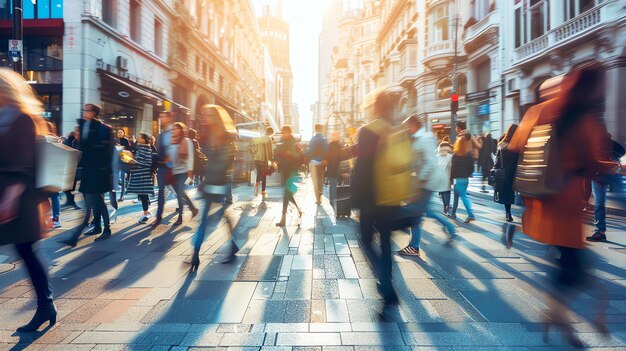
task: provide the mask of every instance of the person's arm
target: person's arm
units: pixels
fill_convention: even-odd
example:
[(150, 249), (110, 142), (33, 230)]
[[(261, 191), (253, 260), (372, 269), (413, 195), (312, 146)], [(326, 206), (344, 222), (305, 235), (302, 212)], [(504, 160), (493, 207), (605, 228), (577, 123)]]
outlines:
[(187, 166), (187, 171), (191, 173), (193, 172), (194, 160), (194, 154), (193, 143), (187, 138), (184, 139), (186, 140), (188, 147), (188, 154), (186, 162)]

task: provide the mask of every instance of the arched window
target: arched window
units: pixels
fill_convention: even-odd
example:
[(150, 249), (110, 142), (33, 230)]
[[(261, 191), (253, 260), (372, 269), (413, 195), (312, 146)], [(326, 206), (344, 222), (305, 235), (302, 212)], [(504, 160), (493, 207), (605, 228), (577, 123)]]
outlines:
[(467, 93), (467, 77), (463, 74), (459, 74), (457, 77), (457, 91), (459, 95), (466, 95)]
[(441, 79), (437, 82), (436, 89), (436, 96), (437, 100), (445, 99), (450, 98), (452, 90), (452, 82), (450, 78), (446, 77)]

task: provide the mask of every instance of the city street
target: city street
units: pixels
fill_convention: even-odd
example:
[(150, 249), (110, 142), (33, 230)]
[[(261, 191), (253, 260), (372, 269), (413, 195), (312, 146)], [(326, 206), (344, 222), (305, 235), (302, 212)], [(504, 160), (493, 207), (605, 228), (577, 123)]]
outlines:
[[(224, 225), (205, 240), (198, 273), (190, 273), (187, 262), (192, 252), (191, 237), (199, 222), (186, 213), (184, 225), (172, 230), (175, 201), (167, 202), (166, 213), (172, 214), (155, 230), (138, 222), (141, 205), (124, 201), (111, 239), (97, 243), (84, 236), (75, 250), (63, 246), (56, 241), (69, 234), (63, 232), (78, 225), (81, 211), (63, 210), (61, 217), (64, 227), (40, 243), (40, 252), (49, 262), (59, 316), (57, 324), (46, 333), (18, 334), (13, 330), (28, 321), (36, 308), (35, 295), (20, 262), (7, 245), (0, 250), (0, 350), (201, 350), (212, 347), (253, 350), (371, 350), (379, 348), (398, 350), (498, 350), (570, 349), (556, 330), (549, 333), (550, 345), (543, 343), (543, 278), (550, 270), (547, 247), (519, 234), (513, 249), (508, 251), (498, 241), (503, 212), (485, 200), (475, 200), (479, 220), (468, 226), (458, 222), (460, 238), (451, 246), (444, 246), (446, 236), (435, 222), (427, 218), (422, 243), (422, 259), (405, 259), (394, 254), (394, 283), (401, 297), (400, 308), (382, 322), (378, 314), (382, 306), (374, 277), (358, 241), (358, 222), (346, 219), (336, 220), (327, 202), (316, 210), (310, 183), (301, 183), (297, 198), (306, 211), (300, 227), (293, 223), (283, 230), (273, 224), (280, 219), (281, 188), (271, 187), (266, 208), (252, 198), (252, 187), (241, 186), (234, 189), (235, 202), (231, 215), (239, 219), (235, 231), (240, 250), (234, 263), (220, 264), (228, 236)], [(583, 293), (576, 303), (578, 336), (590, 347), (607, 350), (626, 349), (626, 242), (624, 218), (611, 217), (608, 243), (593, 244), (590, 251), (597, 268), (594, 273), (608, 289), (611, 299), (607, 317), (612, 336), (605, 339), (583, 317), (593, 317), (594, 297)], [(403, 248), (409, 238), (404, 232), (394, 232), (393, 249)]]

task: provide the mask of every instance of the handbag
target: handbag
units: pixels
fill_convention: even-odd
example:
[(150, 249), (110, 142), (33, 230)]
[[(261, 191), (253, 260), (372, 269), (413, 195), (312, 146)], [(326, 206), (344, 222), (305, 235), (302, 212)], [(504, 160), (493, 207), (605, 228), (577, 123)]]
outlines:
[[(495, 168), (495, 166), (489, 171), (488, 180), (488, 184), (491, 186), (495, 186), (504, 182), (505, 176), (504, 170), (505, 169), (501, 168)], [(504, 165), (502, 155), (502, 150), (500, 150), (500, 163), (501, 167)]]

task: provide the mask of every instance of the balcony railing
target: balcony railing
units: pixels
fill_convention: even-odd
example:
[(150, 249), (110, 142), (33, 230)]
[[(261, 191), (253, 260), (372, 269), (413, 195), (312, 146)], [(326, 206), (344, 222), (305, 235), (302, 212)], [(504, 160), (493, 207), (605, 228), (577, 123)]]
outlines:
[(492, 11), (479, 21), (465, 30), (462, 36), (464, 45), (466, 45), (470, 43), (476, 39), (481, 35), (487, 32), (488, 29), (492, 27), (496, 27), (499, 25), (498, 11)]
[(607, 1), (551, 30), (547, 33), (515, 49), (517, 64), (531, 57), (536, 57), (553, 47), (558, 46), (566, 42), (585, 36), (595, 28), (606, 22), (618, 12), (614, 1)]
[(442, 55), (449, 54), (453, 54), (454, 47), (453, 40), (446, 40), (442, 41), (428, 45), (425, 51), (425, 58), (429, 58), (429, 57)]

